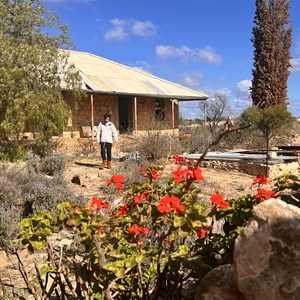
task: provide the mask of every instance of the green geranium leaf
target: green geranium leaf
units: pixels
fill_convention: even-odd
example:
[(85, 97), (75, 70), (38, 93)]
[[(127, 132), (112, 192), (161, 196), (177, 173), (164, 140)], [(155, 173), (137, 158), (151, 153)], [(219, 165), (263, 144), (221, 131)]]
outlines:
[(203, 223), (201, 221), (197, 220), (196, 221), (192, 221), (193, 228), (194, 227), (202, 227)]
[(180, 216), (175, 216), (174, 219), (174, 224), (173, 222), (175, 228), (181, 227), (186, 223), (186, 219), (184, 217)]
[(92, 296), (93, 299), (101, 299), (102, 297), (102, 296), (100, 292), (95, 292), (97, 293), (93, 293)]
[(118, 278), (123, 278), (125, 275), (125, 270), (123, 269), (119, 269), (115, 271), (115, 276)]
[(189, 251), (189, 248), (185, 245), (181, 245), (178, 247), (178, 251), (173, 253), (171, 256), (173, 258), (174, 258), (187, 255)]
[(178, 254), (181, 256), (183, 256), (189, 253), (189, 248), (185, 245), (180, 245), (178, 250)]
[(128, 269), (131, 269), (136, 266), (137, 262), (136, 258), (133, 256), (131, 256), (131, 257), (124, 260), (125, 267)]
[(40, 240), (34, 236), (34, 238), (33, 236), (30, 240), (29, 238), (29, 243), (31, 244), (34, 249), (41, 249), (45, 248), (46, 244), (46, 240)]

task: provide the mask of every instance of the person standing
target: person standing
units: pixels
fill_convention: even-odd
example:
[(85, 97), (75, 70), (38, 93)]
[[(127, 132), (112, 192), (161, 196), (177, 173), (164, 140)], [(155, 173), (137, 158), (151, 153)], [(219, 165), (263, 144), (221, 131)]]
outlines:
[(101, 170), (106, 167), (106, 168), (110, 169), (112, 166), (111, 160), (112, 158), (112, 147), (113, 143), (117, 143), (118, 139), (118, 134), (115, 125), (110, 121), (111, 115), (105, 112), (103, 121), (99, 123), (99, 124), (96, 136), (97, 141), (100, 145), (101, 153), (102, 163), (99, 168)]

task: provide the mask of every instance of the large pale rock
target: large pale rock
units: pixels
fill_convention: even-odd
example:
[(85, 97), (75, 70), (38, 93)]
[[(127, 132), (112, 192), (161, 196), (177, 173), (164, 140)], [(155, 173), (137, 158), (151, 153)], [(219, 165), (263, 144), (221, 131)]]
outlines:
[(227, 264), (218, 267), (212, 270), (205, 275), (201, 281), (196, 293), (195, 300), (241, 300), (242, 296), (238, 290), (234, 279), (233, 265)]
[(255, 208), (253, 217), (245, 229), (235, 241), (234, 260), (235, 273), (238, 287), (245, 299), (258, 300), (300, 300), (300, 209), (294, 206), (287, 204), (281, 200), (271, 199), (260, 204)]

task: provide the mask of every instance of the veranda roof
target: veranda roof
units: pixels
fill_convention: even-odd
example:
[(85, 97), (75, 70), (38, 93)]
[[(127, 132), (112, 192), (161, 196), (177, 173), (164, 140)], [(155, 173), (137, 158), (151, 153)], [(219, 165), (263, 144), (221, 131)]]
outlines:
[(69, 62), (75, 65), (76, 69), (80, 72), (83, 81), (82, 84), (82, 88), (89, 92), (105, 94), (140, 96), (175, 99), (183, 101), (196, 100), (206, 100), (208, 96), (202, 93), (185, 87), (130, 67), (118, 63), (95, 55), (90, 53), (66, 50), (69, 54)]

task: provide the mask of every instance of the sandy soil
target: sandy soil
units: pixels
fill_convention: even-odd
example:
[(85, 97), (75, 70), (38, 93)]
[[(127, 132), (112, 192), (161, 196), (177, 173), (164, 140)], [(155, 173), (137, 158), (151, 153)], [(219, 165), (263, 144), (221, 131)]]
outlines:
[[(87, 155), (77, 155), (75, 159), (71, 160), (67, 165), (65, 175), (70, 190), (79, 195), (80, 194), (88, 199), (99, 196), (100, 187), (116, 172), (121, 168), (123, 163), (117, 160), (113, 160), (113, 167), (110, 171), (109, 169), (99, 170), (100, 161), (99, 150), (99, 145), (94, 144), (88, 148), (93, 150)], [(202, 170), (205, 181), (199, 183), (204, 193), (210, 195), (218, 191), (223, 194), (225, 198), (234, 198), (252, 191), (251, 187), (253, 176), (235, 171), (222, 170), (207, 168), (202, 168)], [(60, 151), (65, 149), (67, 147), (73, 151), (80, 148), (78, 143), (84, 143), (73, 140), (74, 141), (64, 141), (68, 144), (65, 147), (61, 143)], [(165, 172), (170, 172), (176, 169), (178, 167), (170, 162), (167, 166)], [(121, 155), (118, 147), (113, 147), (113, 154)], [(80, 184), (73, 183), (72, 179), (77, 176), (80, 180)], [(86, 148), (87, 143), (85, 141), (84, 147)], [(71, 147), (72, 143), (77, 143)]]

